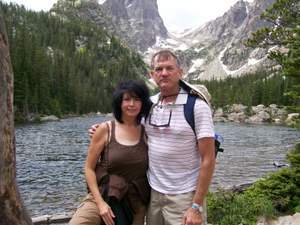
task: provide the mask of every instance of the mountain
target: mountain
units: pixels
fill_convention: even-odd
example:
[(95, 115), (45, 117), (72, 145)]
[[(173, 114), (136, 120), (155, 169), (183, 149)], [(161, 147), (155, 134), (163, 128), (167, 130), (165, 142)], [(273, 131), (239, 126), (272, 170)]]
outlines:
[(92, 22), (106, 30), (112, 34), (117, 36), (122, 40), (130, 47), (143, 53), (149, 47), (155, 44), (157, 35), (167, 39), (167, 31), (161, 18), (158, 11), (157, 0), (71, 0), (58, 0), (51, 10), (54, 13), (64, 16), (75, 16)]
[(271, 64), (267, 57), (267, 50), (263, 49), (253, 49), (249, 48), (244, 45), (245, 40), (251, 36), (251, 33), (264, 26), (268, 26), (268, 23), (260, 19), (260, 14), (276, 0), (255, 0), (251, 3), (244, 0), (239, 1), (220, 17), (205, 24), (195, 29), (189, 30), (179, 34), (169, 33), (165, 27), (158, 11), (157, 0), (58, 0), (51, 11), (69, 19), (73, 16), (90, 21), (105, 30), (121, 39), (123, 43), (143, 54), (146, 62), (149, 62), (152, 53), (162, 48), (170, 48), (176, 51), (182, 62), (187, 76), (189, 80), (208, 79), (222, 79), (228, 76), (236, 77), (242, 74), (254, 72), (263, 66), (268, 68)]
[(188, 78), (196, 80), (203, 79), (224, 78), (228, 76), (238, 76), (242, 74), (255, 71), (263, 65), (269, 65), (270, 63), (266, 56), (266, 50), (260, 49), (253, 49), (245, 47), (244, 43), (246, 39), (250, 37), (251, 33), (264, 26), (268, 26), (268, 24), (260, 19), (260, 14), (276, 0), (255, 0), (251, 3), (241, 0), (235, 4), (226, 12), (221, 17), (209, 22), (198, 28), (179, 34), (170, 34), (168, 39), (162, 38), (150, 49), (145, 53), (146, 57), (158, 49), (167, 47), (175, 50), (183, 62)]

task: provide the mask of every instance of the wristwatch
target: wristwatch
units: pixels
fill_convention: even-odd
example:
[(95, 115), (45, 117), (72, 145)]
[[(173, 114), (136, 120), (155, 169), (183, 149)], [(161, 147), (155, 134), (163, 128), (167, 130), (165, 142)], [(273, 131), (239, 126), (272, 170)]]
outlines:
[(192, 203), (192, 204), (191, 208), (196, 210), (200, 212), (201, 214), (203, 211), (203, 206), (196, 203)]

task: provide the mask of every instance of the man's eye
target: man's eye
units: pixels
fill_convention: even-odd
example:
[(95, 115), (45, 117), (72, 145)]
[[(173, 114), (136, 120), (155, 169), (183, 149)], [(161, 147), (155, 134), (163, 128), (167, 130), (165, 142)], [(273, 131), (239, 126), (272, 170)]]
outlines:
[(167, 67), (166, 70), (168, 71), (172, 71), (176, 68), (172, 67)]
[(158, 68), (155, 68), (156, 73), (157, 72), (160, 72), (164, 69), (160, 67), (156, 67)]

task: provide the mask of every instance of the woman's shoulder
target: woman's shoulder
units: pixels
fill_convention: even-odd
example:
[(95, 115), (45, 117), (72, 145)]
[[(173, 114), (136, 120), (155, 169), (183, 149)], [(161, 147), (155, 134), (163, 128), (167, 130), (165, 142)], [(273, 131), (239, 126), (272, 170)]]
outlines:
[(112, 121), (107, 121), (100, 123), (96, 129), (94, 136), (93, 134), (93, 139), (100, 140), (98, 139), (103, 138), (109, 133), (107, 132), (111, 129), (111, 125)]

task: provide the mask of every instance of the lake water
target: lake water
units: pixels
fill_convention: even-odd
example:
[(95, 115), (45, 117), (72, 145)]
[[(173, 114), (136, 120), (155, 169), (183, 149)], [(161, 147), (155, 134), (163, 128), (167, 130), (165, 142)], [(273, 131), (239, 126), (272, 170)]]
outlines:
[[(109, 117), (93, 116), (89, 117), (80, 117), (64, 119), (60, 121), (17, 126), (16, 129), (17, 173), (17, 178), (21, 194), (26, 206), (32, 217), (47, 214), (58, 214), (71, 211), (78, 206), (79, 202), (86, 193), (86, 186), (83, 171), (83, 167), (86, 156), (89, 140), (87, 131), (91, 124), (110, 119)], [(224, 136), (224, 141), (223, 146), (226, 152), (218, 154), (216, 169), (212, 184), (212, 189), (219, 187), (226, 187), (254, 181), (270, 172), (278, 169), (272, 164), (276, 161), (284, 164), (287, 151), (293, 147), (296, 142), (300, 140), (300, 132), (295, 129), (286, 127), (270, 125), (253, 125), (230, 123), (216, 123), (216, 131)]]

